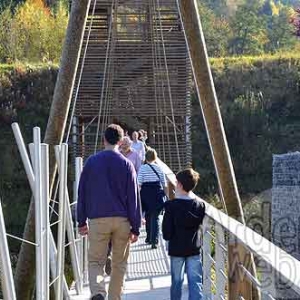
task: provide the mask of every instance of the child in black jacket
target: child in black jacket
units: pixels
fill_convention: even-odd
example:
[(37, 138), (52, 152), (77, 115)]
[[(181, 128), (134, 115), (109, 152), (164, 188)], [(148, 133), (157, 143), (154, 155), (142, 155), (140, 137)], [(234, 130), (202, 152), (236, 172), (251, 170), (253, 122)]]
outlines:
[(200, 240), (199, 227), (202, 223), (205, 213), (205, 205), (191, 193), (197, 184), (199, 179), (199, 174), (192, 169), (187, 169), (180, 172), (176, 175), (177, 180), (176, 193), (175, 199), (165, 203), (165, 211), (162, 228), (163, 232), (163, 238), (169, 242), (168, 250), (171, 262), (171, 269), (172, 283), (170, 292), (171, 296), (171, 300), (181, 300), (182, 288), (184, 277), (184, 271), (186, 270), (188, 279), (189, 295), (189, 300), (200, 300), (203, 298), (202, 289), (202, 265), (200, 255)]

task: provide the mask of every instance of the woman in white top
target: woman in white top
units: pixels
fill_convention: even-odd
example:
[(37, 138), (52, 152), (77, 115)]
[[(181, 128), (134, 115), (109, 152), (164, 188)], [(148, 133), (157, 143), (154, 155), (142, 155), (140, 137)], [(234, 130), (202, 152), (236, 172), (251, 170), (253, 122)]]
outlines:
[(138, 174), (138, 182), (140, 190), (141, 200), (142, 204), (142, 208), (145, 213), (146, 225), (146, 233), (147, 231), (146, 243), (152, 244), (152, 249), (157, 248), (158, 240), (159, 226), (158, 217), (162, 209), (164, 204), (165, 196), (167, 193), (167, 183), (166, 178), (164, 174), (160, 168), (155, 162), (157, 158), (157, 154), (155, 150), (149, 147), (145, 155), (146, 163), (140, 167)]
[(134, 131), (132, 134), (132, 143), (131, 147), (138, 153), (143, 163), (145, 160), (145, 148), (144, 143), (139, 140), (138, 139), (138, 132)]

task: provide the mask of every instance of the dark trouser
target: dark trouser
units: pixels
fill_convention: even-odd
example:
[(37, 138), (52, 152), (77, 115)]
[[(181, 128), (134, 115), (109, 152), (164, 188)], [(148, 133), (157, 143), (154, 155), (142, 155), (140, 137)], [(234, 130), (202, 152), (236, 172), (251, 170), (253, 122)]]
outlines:
[(156, 210), (154, 211), (147, 211), (145, 212), (146, 226), (147, 240), (148, 240), (150, 244), (157, 244), (158, 242), (159, 224), (159, 215), (161, 211), (162, 210)]
[(108, 246), (108, 250), (107, 257), (111, 256), (112, 248), (112, 242), (110, 239)]

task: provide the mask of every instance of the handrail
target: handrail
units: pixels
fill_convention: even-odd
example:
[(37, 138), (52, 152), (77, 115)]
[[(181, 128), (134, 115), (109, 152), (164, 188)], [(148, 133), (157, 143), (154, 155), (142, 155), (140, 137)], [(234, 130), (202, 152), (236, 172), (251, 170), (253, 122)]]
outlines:
[[(240, 242), (265, 261), (276, 271), (280, 274), (292, 285), (292, 289), (300, 295), (300, 279), (297, 275), (297, 270), (300, 270), (300, 262), (289, 254), (275, 245), (259, 234), (245, 225), (234, 219), (230, 217), (206, 202), (200, 199), (205, 202), (206, 208), (206, 215), (224, 228), (230, 233), (237, 237), (240, 241)], [(290, 262), (290, 264), (283, 264), (281, 259)], [(288, 269), (291, 264), (293, 267), (292, 269)], [(291, 270), (294, 270), (293, 274), (291, 274)], [(258, 243), (254, 241), (260, 241)]]
[[(297, 274), (297, 270), (300, 270), (300, 262), (292, 256), (247, 226), (227, 215), (196, 195), (193, 195), (204, 202), (206, 206), (206, 216), (221, 226), (229, 233), (236, 237), (240, 242), (257, 256), (262, 259), (277, 272), (287, 280), (293, 290), (300, 295), (300, 278)], [(172, 185), (176, 186), (176, 177), (172, 170), (163, 162), (158, 158), (157, 163), (161, 168), (165, 174), (168, 180)]]

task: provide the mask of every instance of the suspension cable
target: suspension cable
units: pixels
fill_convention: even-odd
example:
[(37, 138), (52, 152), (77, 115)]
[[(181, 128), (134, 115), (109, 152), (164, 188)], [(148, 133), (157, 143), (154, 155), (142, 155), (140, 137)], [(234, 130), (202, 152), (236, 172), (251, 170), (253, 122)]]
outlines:
[[(68, 143), (69, 138), (71, 130), (73, 117), (75, 112), (77, 100), (78, 99), (79, 91), (82, 79), (83, 72), (85, 64), (86, 56), (89, 42), (90, 38), (91, 31), (94, 18), (95, 11), (97, 0), (95, 0), (94, 3), (92, 13), (88, 30), (88, 33), (85, 46), (81, 64), (81, 66), (79, 74), (78, 81), (76, 89), (75, 96), (73, 103), (72, 110), (70, 118), (69, 125), (66, 138), (66, 143)], [(91, 5), (91, 4), (92, 3), (88, 4)]]
[[(153, 25), (154, 27), (153, 18), (154, 14), (153, 9), (153, 0), (151, 2), (149, 11), (150, 15), (150, 24), (151, 36), (152, 56), (153, 77), (154, 89), (155, 104), (156, 110), (156, 116), (157, 128), (161, 128), (162, 131), (162, 123), (160, 127), (159, 124), (160, 115), (158, 99), (157, 82), (158, 68), (157, 64), (156, 47), (156, 41), (154, 35), (154, 30)], [(158, 143), (156, 144), (160, 145), (161, 143), (163, 150), (163, 158), (165, 162), (165, 153), (164, 140), (160, 132), (158, 132)], [(160, 148), (159, 146), (159, 151), (161, 154)], [(160, 144), (160, 140), (161, 138), (161, 142)]]
[[(110, 21), (108, 37), (107, 41), (107, 45), (105, 61), (103, 76), (101, 91), (98, 116), (97, 129), (96, 133), (95, 142), (94, 153), (96, 153), (97, 149), (98, 142), (98, 138), (100, 126), (100, 119), (102, 110), (102, 106), (104, 93), (104, 88), (106, 80), (107, 67), (108, 57), (110, 45), (111, 35), (113, 19), (111, 15)], [(112, 2), (111, 8), (111, 12), (113, 12), (114, 4), (114, 0)]]
[(160, 31), (162, 43), (164, 59), (166, 75), (168, 88), (169, 97), (171, 110), (172, 116), (173, 125), (175, 141), (176, 145), (177, 155), (179, 165), (179, 169), (181, 169), (181, 162), (179, 149), (178, 140), (175, 123), (174, 109), (173, 104), (172, 94), (170, 82), (168, 65), (167, 62), (166, 52), (164, 38), (163, 33), (161, 16), (160, 7), (160, 0), (157, 0), (158, 8), (159, 6), (158, 13), (159, 17)]
[[(80, 86), (82, 78), (83, 71), (84, 69), (87, 50), (90, 38), (91, 31), (92, 25), (94, 18), (95, 11), (97, 0), (95, 0), (94, 3), (91, 17), (88, 31), (87, 40), (85, 46), (81, 64), (80, 71), (76, 88), (75, 97), (72, 105), (72, 109), (71, 114), (69, 120), (69, 124), (66, 137), (64, 142), (68, 143), (71, 130), (72, 126), (72, 121), (75, 113), (76, 105), (79, 93)], [(58, 180), (55, 187), (53, 200), (54, 199), (55, 199), (57, 195), (58, 187)], [(51, 207), (50, 220), (51, 218), (54, 207)], [(56, 168), (54, 176), (56, 176), (57, 172)], [(89, 9), (88, 12), (90, 10), (91, 2), (89, 5)], [(72, 94), (74, 90), (74, 86), (73, 89)], [(52, 191), (51, 194), (53, 193)]]
[(103, 133), (109, 122), (109, 115), (110, 99), (112, 98), (113, 92), (112, 94), (113, 82), (113, 76), (114, 72), (111, 72), (112, 64), (113, 58), (112, 60), (114, 49), (115, 51), (115, 43), (116, 27), (114, 26), (115, 22), (114, 21), (117, 15), (118, 1), (119, 0), (113, 0), (115, 1), (114, 5), (114, 9), (112, 17), (113, 22), (112, 23), (111, 44), (109, 53), (108, 70), (108, 77), (106, 86), (105, 101), (104, 111), (103, 115), (103, 119), (101, 128), (101, 132)]
[[(166, 119), (167, 112), (167, 108), (165, 94), (165, 88), (164, 81), (162, 75), (162, 65), (161, 58), (160, 49), (157, 50), (159, 59), (158, 61), (159, 63), (159, 68), (160, 72), (159, 72), (161, 79), (160, 77), (161, 89), (161, 93), (163, 101), (162, 106), (162, 125), (163, 123), (163, 118), (164, 120), (164, 124), (166, 133), (168, 148), (169, 157), (170, 161), (170, 165), (173, 165), (173, 161), (171, 152), (171, 148), (170, 137), (169, 132), (168, 123)], [(154, 6), (156, 11), (158, 11), (160, 9), (158, 8), (154, 0)], [(162, 137), (164, 140), (164, 134), (165, 136), (164, 130), (162, 130)], [(158, 31), (158, 27), (156, 24), (156, 32)], [(157, 37), (157, 41), (159, 42), (160, 40), (158, 36)], [(157, 18), (156, 16), (155, 20), (155, 22)]]

